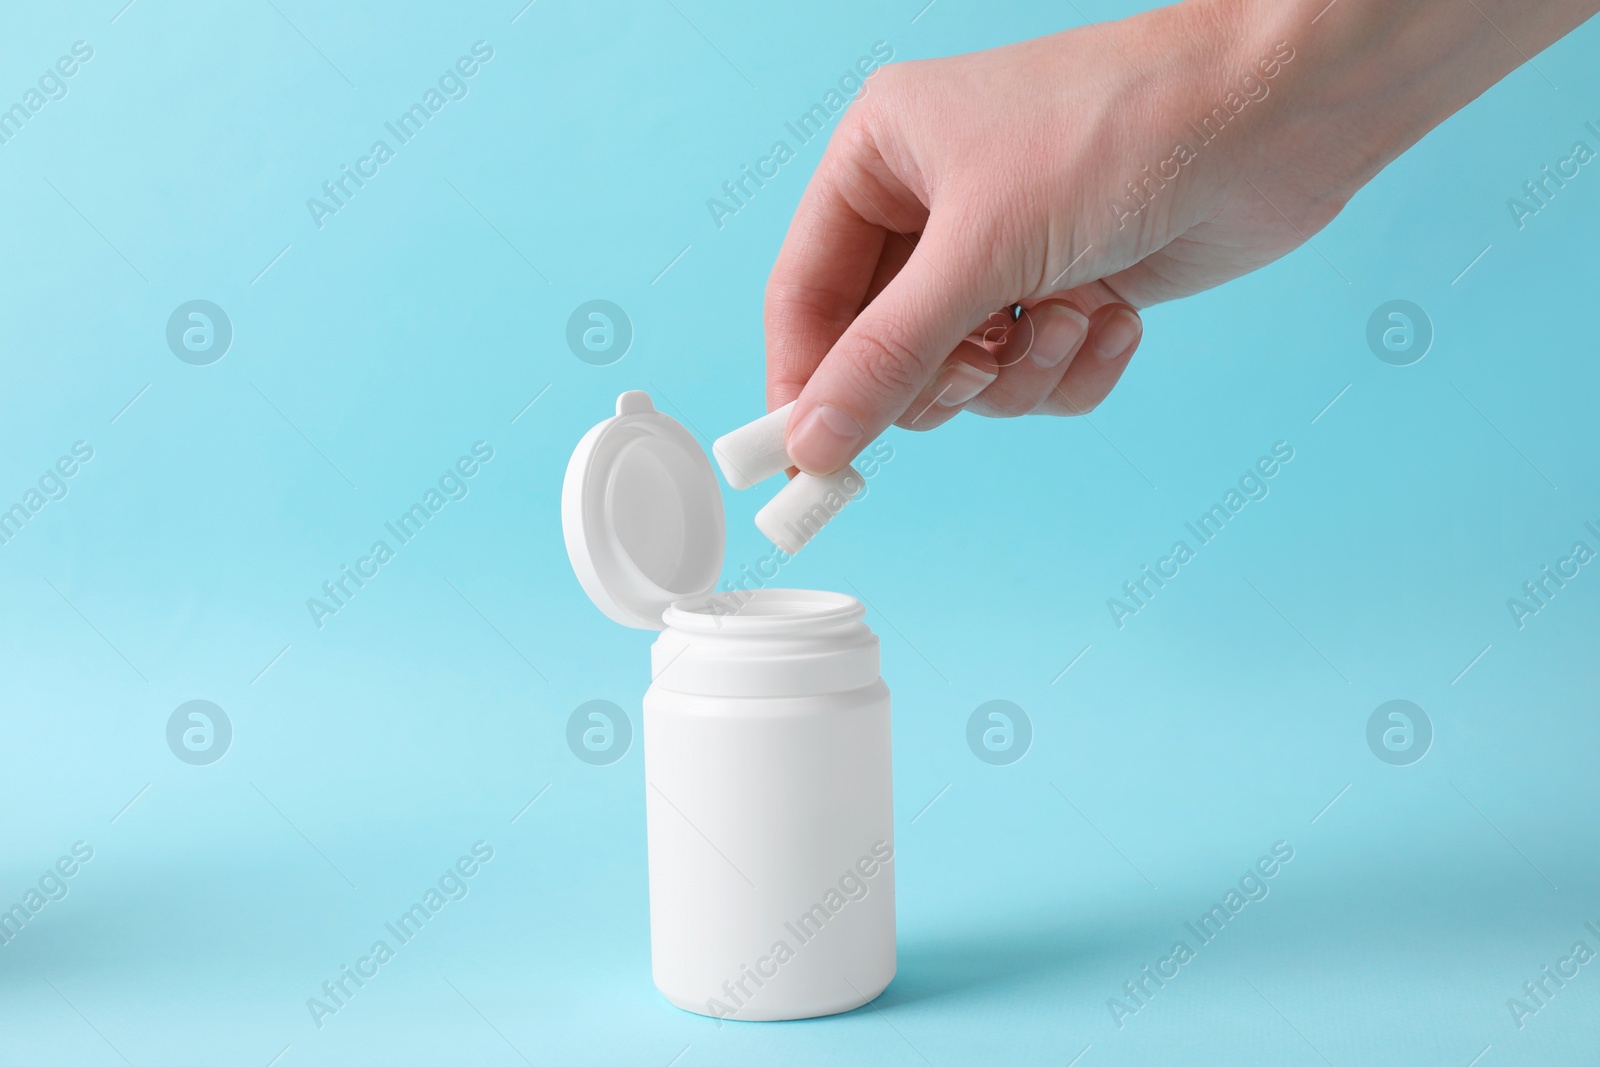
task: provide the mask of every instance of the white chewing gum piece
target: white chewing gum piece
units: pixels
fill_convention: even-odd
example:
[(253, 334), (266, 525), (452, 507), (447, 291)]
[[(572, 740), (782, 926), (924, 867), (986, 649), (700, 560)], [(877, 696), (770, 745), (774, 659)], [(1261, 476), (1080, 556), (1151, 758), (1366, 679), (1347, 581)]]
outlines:
[(786, 425), (795, 402), (791, 402), (717, 439), (712, 446), (713, 455), (728, 484), (736, 490), (746, 489), (793, 466), (785, 447)]
[(801, 472), (759, 510), (754, 520), (759, 530), (783, 552), (793, 556), (851, 500), (865, 489), (865, 478), (852, 467), (847, 467), (829, 476), (816, 476)]

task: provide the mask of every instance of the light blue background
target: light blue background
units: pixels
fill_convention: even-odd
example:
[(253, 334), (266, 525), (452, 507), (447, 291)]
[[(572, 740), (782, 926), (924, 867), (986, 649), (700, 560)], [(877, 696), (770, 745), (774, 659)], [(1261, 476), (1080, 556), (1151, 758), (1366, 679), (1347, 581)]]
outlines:
[[(1438, 130), (1378, 178), (1311, 247), (1220, 291), (1149, 311), (1144, 346), (1114, 397), (1088, 420), (959, 421), (931, 436), (901, 434), (869, 493), (784, 571), (788, 584), (863, 593), (894, 694), (900, 975), (874, 1007), (819, 1022), (722, 1026), (667, 1006), (649, 983), (641, 752), (592, 768), (565, 747), (566, 716), (587, 699), (615, 700), (637, 721), (650, 636), (611, 625), (582, 596), (560, 542), (559, 485), (571, 445), (631, 387), (712, 437), (761, 411), (763, 281), (822, 143), (816, 141), (719, 231), (704, 203), (881, 39), (902, 59), (972, 50), (1130, 12), (1131, 4), (968, 3), (730, 5), (696, 0), (432, 5), (102, 0), (90, 5), (10, 6), (0, 38), (0, 103), (10, 104), (80, 38), (95, 56), (0, 152), (5, 242), (0, 261), (0, 504), (10, 506), (78, 439), (95, 457), (0, 551), (1, 907), (80, 839), (95, 856), (0, 954), (0, 1061), (19, 1064), (886, 1063), (1536, 1065), (1593, 1063), (1600, 1037), (1600, 963), (1589, 966), (1519, 1031), (1505, 1003), (1600, 920), (1597, 568), (1589, 566), (1519, 631), (1505, 601), (1600, 521), (1595, 412), (1600, 167), (1590, 166), (1519, 232), (1505, 201), (1600, 119), (1600, 26), (1578, 32)], [(305, 1003), (477, 840), (496, 850), (470, 887), (319, 1031)], [(1145, 610), (1117, 630), (1104, 604), (1280, 439), (1295, 459)], [(469, 487), (319, 631), (304, 604), (479, 439), (496, 451)], [(453, 101), (320, 231), (304, 204), (479, 39), (495, 54)], [(1222, 935), (1121, 1029), (1106, 1004), (1280, 839), (1296, 856)], [(568, 313), (593, 297), (625, 307), (637, 337), (615, 366), (586, 366), (563, 340)], [(1367, 316), (1395, 297), (1420, 303), (1437, 331), (1425, 360), (1397, 369), (1367, 350)], [(166, 348), (168, 314), (195, 297), (224, 306), (237, 335), (220, 363), (191, 367)], [(1366, 747), (1367, 716), (1395, 697), (1423, 706), (1437, 735), (1421, 763), (1389, 767)], [(1026, 708), (1036, 736), (1021, 762), (994, 768), (965, 747), (967, 715), (995, 697)], [(220, 763), (189, 767), (166, 748), (167, 716), (191, 698), (219, 703), (236, 733)], [(751, 524), (763, 491), (729, 496), (729, 573), (768, 551)]]

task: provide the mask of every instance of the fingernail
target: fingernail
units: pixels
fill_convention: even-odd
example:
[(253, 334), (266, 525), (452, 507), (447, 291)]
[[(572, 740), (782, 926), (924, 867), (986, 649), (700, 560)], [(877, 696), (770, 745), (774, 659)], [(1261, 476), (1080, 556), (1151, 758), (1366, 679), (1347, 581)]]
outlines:
[(1130, 309), (1123, 308), (1111, 313), (1099, 329), (1094, 344), (1095, 354), (1103, 361), (1114, 361), (1128, 354), (1138, 342), (1142, 334), (1142, 322), (1138, 315)]
[(1088, 329), (1088, 318), (1075, 309), (1056, 304), (1047, 306), (1034, 317), (1035, 328), (1030, 357), (1035, 365), (1043, 369), (1057, 366), (1080, 346)]
[(788, 433), (787, 444), (790, 457), (799, 468), (813, 474), (828, 474), (842, 466), (851, 457), (864, 432), (860, 423), (848, 413), (834, 406), (823, 404), (814, 408)]
[(941, 374), (938, 382), (935, 403), (942, 407), (954, 407), (968, 402), (997, 378), (997, 374), (979, 368), (962, 360), (952, 364)]

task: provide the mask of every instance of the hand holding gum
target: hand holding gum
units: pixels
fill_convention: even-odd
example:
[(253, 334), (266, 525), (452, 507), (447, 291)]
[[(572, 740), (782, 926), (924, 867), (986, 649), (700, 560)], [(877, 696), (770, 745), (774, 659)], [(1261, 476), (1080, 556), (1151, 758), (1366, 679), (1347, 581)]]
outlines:
[[(865, 486), (865, 478), (850, 466), (825, 477), (800, 472), (758, 512), (755, 521), (760, 531), (782, 551), (793, 556)], [(711, 448), (729, 486), (743, 490), (794, 465), (785, 448), (785, 432), (794, 401), (718, 438)]]

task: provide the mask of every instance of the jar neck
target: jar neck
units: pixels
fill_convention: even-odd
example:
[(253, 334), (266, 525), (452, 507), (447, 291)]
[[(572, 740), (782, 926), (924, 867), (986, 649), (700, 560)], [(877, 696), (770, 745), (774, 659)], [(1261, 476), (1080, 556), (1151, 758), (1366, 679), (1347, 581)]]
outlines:
[(676, 692), (711, 696), (764, 697), (815, 695), (859, 688), (878, 680), (879, 654), (877, 638), (862, 620), (864, 609), (858, 601), (844, 594), (806, 590), (762, 589), (715, 594), (675, 603), (664, 614), (665, 630), (652, 647), (653, 685)]
[(734, 590), (675, 602), (664, 612), (663, 619), (667, 627), (689, 633), (739, 637), (798, 638), (817, 635), (860, 620), (864, 614), (864, 607), (853, 598), (843, 594), (821, 591), (761, 588), (754, 590)]

